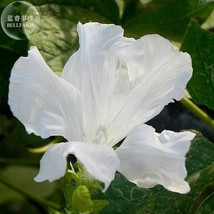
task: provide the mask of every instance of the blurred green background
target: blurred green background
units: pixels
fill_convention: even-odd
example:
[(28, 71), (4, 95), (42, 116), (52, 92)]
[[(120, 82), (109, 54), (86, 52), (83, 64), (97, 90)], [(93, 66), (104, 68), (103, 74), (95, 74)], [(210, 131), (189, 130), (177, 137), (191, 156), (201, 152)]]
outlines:
[[(157, 33), (172, 41), (177, 47), (191, 55), (193, 63), (194, 72), (193, 77), (187, 87), (189, 93), (187, 97), (206, 114), (210, 116), (210, 122), (205, 123), (186, 108), (182, 103), (170, 104), (155, 118), (148, 122), (160, 132), (164, 129), (178, 131), (185, 129), (195, 129), (198, 134), (187, 157), (188, 180), (191, 185), (192, 191), (184, 196), (166, 191), (161, 187), (157, 187), (150, 190), (142, 190), (129, 183), (119, 174), (106, 194), (98, 194), (94, 196), (110, 200), (110, 206), (101, 213), (201, 213), (214, 213), (214, 206), (212, 202), (214, 198), (214, 147), (210, 141), (214, 142), (214, 123), (211, 118), (214, 118), (214, 21), (214, 1), (208, 0), (161, 0), (40, 0), (31, 0), (27, 2), (35, 6), (39, 13), (40, 21), (37, 31), (23, 40), (15, 40), (7, 36), (0, 27), (0, 213), (29, 214), (47, 213), (47, 204), (56, 208), (64, 203), (59, 186), (55, 183), (35, 183), (32, 178), (38, 173), (39, 161), (44, 151), (45, 146), (57, 139), (51, 138), (43, 140), (39, 137), (27, 134), (22, 124), (13, 116), (7, 103), (8, 87), (11, 68), (16, 60), (21, 56), (26, 56), (28, 50), (31, 45), (37, 46), (49, 66), (59, 75), (64, 65), (72, 53), (78, 49), (78, 41), (76, 26), (79, 21), (83, 23), (94, 21), (104, 23), (113, 23), (123, 26), (126, 37), (132, 37), (136, 39), (146, 34)], [(0, 0), (0, 7), (1, 14), (13, 0)]]

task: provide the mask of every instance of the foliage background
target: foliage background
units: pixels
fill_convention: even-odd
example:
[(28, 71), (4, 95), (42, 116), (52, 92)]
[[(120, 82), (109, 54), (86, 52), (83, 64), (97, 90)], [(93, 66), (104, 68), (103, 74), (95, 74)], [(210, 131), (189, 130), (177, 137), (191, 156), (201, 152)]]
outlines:
[[(26, 40), (14, 40), (6, 36), (0, 28), (0, 153), (0, 214), (16, 213), (29, 214), (47, 213), (47, 204), (58, 209), (58, 204), (64, 205), (59, 186), (55, 183), (46, 183), (38, 184), (33, 182), (33, 178), (37, 173), (40, 159), (46, 145), (59, 139), (51, 138), (45, 140), (33, 135), (27, 135), (22, 124), (11, 114), (7, 101), (9, 78), (11, 69), (15, 61), (21, 56), (26, 56), (29, 45), (36, 45), (53, 71), (59, 74), (71, 54), (78, 49), (78, 40), (76, 30), (76, 25), (79, 21), (83, 23), (91, 21), (119, 24), (125, 29), (125, 36), (138, 38), (146, 34), (157, 33), (174, 42), (181, 50), (189, 53), (192, 57), (194, 72), (193, 76), (187, 87), (189, 95), (182, 102), (168, 105), (159, 116), (148, 122), (160, 132), (164, 129), (178, 131), (185, 129), (193, 129), (198, 131), (187, 157), (188, 181), (191, 186), (191, 192), (185, 195), (181, 195), (169, 192), (158, 186), (149, 190), (140, 189), (126, 181), (119, 173), (106, 194), (97, 193), (94, 197), (104, 198), (110, 200), (110, 206), (104, 209), (101, 213), (191, 213), (214, 213), (214, 159), (214, 134), (214, 94), (214, 15), (213, 11), (214, 2), (210, 0), (161, 0), (116, 0), (29, 0), (29, 2), (36, 6), (40, 14), (41, 22), (38, 31)], [(0, 13), (9, 4), (13, 0), (0, 0)]]

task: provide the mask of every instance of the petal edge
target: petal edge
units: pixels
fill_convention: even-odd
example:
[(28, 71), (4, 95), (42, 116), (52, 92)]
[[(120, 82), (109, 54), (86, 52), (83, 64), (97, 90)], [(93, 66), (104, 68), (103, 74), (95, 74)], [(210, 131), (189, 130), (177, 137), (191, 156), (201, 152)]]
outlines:
[(146, 125), (139, 125), (129, 134), (122, 144), (116, 151), (121, 163), (120, 167), (118, 171), (124, 175), (128, 180), (134, 183), (139, 187), (150, 188), (158, 184), (160, 184), (170, 191), (181, 193), (183, 194), (189, 192), (190, 190), (188, 183), (184, 179), (187, 174), (185, 166), (185, 156), (190, 146), (190, 142), (194, 137), (196, 135), (189, 131), (178, 133), (173, 132), (169, 131), (164, 131), (160, 134), (154, 132), (156, 131), (151, 127)]
[(43, 156), (40, 162), (40, 169), (39, 174), (35, 177), (35, 181), (40, 182), (47, 180), (52, 181), (56, 180), (64, 176), (66, 170), (67, 164), (67, 156), (72, 153), (83, 165), (88, 173), (91, 177), (104, 183), (105, 185), (104, 191), (107, 189), (111, 182), (114, 178), (116, 170), (119, 166), (119, 160), (114, 150), (110, 147), (95, 144), (91, 143), (79, 142), (69, 142), (65, 143), (61, 143), (50, 146)]

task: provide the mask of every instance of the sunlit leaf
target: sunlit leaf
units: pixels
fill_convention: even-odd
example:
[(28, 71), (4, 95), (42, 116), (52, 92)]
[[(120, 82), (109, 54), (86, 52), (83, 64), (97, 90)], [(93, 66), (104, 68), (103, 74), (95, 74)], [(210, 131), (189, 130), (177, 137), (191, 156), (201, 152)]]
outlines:
[(55, 4), (46, 5), (38, 6), (37, 8), (40, 14), (41, 20), (41, 24), (38, 31), (29, 38), (31, 45), (36, 45), (41, 52), (46, 61), (53, 71), (60, 75), (62, 69), (70, 56), (74, 52), (78, 49), (78, 41), (76, 29), (76, 26), (79, 21), (83, 23), (90, 21), (109, 22), (106, 18), (95, 13), (76, 6), (60, 6)]
[(200, 26), (204, 29), (210, 30), (214, 28), (214, 9), (213, 11), (209, 17), (209, 18)]
[(30, 2), (34, 5), (39, 6), (37, 5), (52, 4), (64, 5), (77, 6), (86, 9), (87, 11), (85, 14), (86, 17), (88, 12), (90, 14), (92, 11), (94, 14), (98, 14), (110, 20), (114, 23), (118, 23), (119, 21), (119, 10), (117, 5), (115, 1), (113, 0), (80, 0), (82, 1), (78, 0), (31, 0), (27, 1)]

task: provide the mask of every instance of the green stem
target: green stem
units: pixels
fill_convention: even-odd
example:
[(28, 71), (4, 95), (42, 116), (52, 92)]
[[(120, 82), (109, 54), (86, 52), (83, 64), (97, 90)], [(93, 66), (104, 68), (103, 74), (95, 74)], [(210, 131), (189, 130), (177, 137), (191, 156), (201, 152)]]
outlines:
[(202, 110), (195, 104), (189, 99), (187, 98), (183, 98), (181, 101), (182, 104), (195, 115), (208, 125), (213, 129), (214, 129), (214, 121), (207, 113)]
[(24, 197), (29, 198), (39, 203), (48, 207), (52, 207), (54, 209), (58, 210), (62, 207), (61, 206), (55, 203), (42, 198), (31, 193), (25, 190), (21, 187), (14, 183), (4, 176), (5, 175), (0, 174), (0, 182), (4, 184), (10, 188), (16, 191), (24, 196)]

